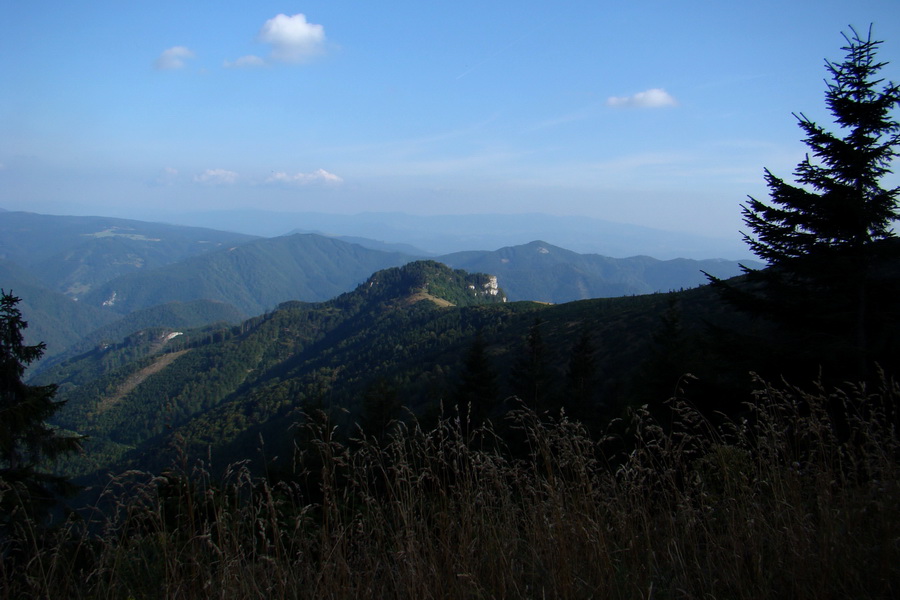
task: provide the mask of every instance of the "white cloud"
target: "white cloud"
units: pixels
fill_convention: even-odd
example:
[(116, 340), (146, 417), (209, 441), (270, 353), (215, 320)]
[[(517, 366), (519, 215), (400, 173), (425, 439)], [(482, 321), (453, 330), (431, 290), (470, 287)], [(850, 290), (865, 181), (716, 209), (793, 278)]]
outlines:
[(265, 66), (266, 64), (265, 60), (255, 55), (247, 55), (239, 58), (234, 61), (224, 61), (222, 65), (226, 68), (253, 68)]
[(237, 181), (238, 175), (237, 173), (229, 170), (221, 169), (208, 169), (194, 177), (195, 182), (207, 185), (228, 185), (233, 184)]
[(625, 97), (610, 97), (607, 101), (607, 105), (612, 107), (643, 108), (658, 108), (678, 105), (676, 99), (664, 90), (659, 88), (654, 88)]
[(271, 57), (275, 60), (284, 62), (297, 63), (302, 62), (322, 53), (324, 49), (325, 36), (323, 25), (308, 23), (304, 14), (300, 13), (291, 16), (280, 14), (265, 22), (258, 34), (259, 41), (272, 45)]
[(157, 175), (152, 183), (153, 185), (166, 186), (175, 184), (179, 177), (179, 172), (177, 169), (170, 167), (164, 167)]
[(321, 183), (338, 184), (343, 182), (342, 178), (321, 168), (311, 173), (302, 173), (290, 174), (283, 172), (275, 172), (266, 179), (266, 183), (278, 183), (300, 185), (306, 185), (314, 183)]
[(186, 59), (194, 58), (194, 54), (191, 50), (184, 46), (176, 46), (166, 50), (155, 60), (154, 65), (157, 70), (167, 70), (180, 69), (186, 66)]

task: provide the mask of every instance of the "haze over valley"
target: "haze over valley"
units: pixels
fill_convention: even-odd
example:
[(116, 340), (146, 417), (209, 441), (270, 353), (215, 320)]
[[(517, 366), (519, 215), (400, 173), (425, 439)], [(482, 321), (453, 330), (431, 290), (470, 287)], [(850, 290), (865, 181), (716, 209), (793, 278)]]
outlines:
[[(322, 302), (352, 290), (378, 270), (426, 258), (475, 273), (482, 272), (496, 276), (508, 299), (560, 303), (590, 298), (653, 293), (693, 287), (706, 282), (704, 271), (723, 278), (740, 274), (740, 262), (721, 259), (657, 259), (646, 256), (615, 258), (594, 254), (581, 254), (540, 240), (488, 250), (470, 250), (441, 255), (422, 251), (410, 245), (393, 246), (365, 238), (298, 234), (264, 238), (215, 230), (100, 217), (70, 217), (8, 211), (0, 213), (0, 255), (5, 287), (21, 295), (29, 320), (28, 340), (48, 342), (48, 357), (67, 352), (67, 347), (83, 348), (87, 340), (117, 342), (141, 326), (195, 327), (224, 319), (231, 322), (263, 313), (286, 301)], [(444, 245), (460, 247), (474, 238), (496, 245), (502, 242), (474, 227), (481, 217), (458, 218), (451, 225), (464, 230), (470, 225), (474, 234), (444, 235)], [(613, 243), (653, 243), (657, 232), (636, 229), (616, 236)], [(118, 320), (118, 337), (104, 338), (95, 329), (109, 332)], [(520, 220), (534, 227), (536, 217)], [(630, 237), (634, 230), (644, 234), (644, 238)], [(743, 261), (750, 266), (761, 266), (755, 261)], [(156, 315), (157, 322), (147, 321), (150, 314)], [(185, 320), (187, 313), (194, 313), (194, 320)]]

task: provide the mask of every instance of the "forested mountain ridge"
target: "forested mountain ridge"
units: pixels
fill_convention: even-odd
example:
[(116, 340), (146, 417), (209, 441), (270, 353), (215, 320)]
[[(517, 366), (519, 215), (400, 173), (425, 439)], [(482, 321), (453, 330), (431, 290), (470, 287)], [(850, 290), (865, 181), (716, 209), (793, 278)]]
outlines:
[[(64, 406), (54, 424), (89, 436), (86, 453), (65, 463), (66, 472), (83, 474), (109, 468), (165, 469), (179, 451), (195, 457), (211, 457), (216, 465), (260, 456), (260, 444), (283, 461), (266, 468), (284, 468), (304, 416), (323, 410), (344, 435), (352, 435), (358, 424), (369, 424), (379, 435), (392, 419), (433, 419), (441, 408), (452, 412), (460, 401), (468, 354), (478, 338), (484, 341), (486, 352), (482, 384), (491, 398), (487, 414), (502, 424), (512, 395), (528, 398), (521, 385), (533, 376), (540, 380), (539, 392), (527, 402), (538, 411), (564, 410), (592, 427), (601, 426), (630, 406), (669, 397), (678, 378), (689, 371), (704, 380), (702, 386), (723, 384), (710, 395), (722, 410), (729, 406), (727, 386), (749, 386), (749, 376), (717, 373), (702, 339), (707, 322), (731, 321), (717, 295), (708, 287), (672, 293), (580, 301), (557, 305), (529, 302), (504, 302), (502, 290), (493, 293), (493, 279), (486, 275), (470, 275), (433, 261), (421, 261), (377, 272), (355, 290), (321, 303), (289, 302), (237, 326), (185, 331), (153, 330), (114, 347), (97, 349), (44, 372), (34, 383), (58, 382)], [(544, 356), (536, 369), (523, 361), (536, 334)]]
[[(273, 238), (256, 238), (212, 230), (100, 217), (65, 217), (6, 211), (0, 215), (0, 253), (7, 258), (1, 276), (4, 289), (13, 289), (23, 300), (22, 308), (31, 326), (25, 333), (29, 341), (49, 344), (43, 362), (33, 365), (32, 373), (58, 359), (87, 351), (90, 343), (117, 343), (135, 330), (153, 326), (175, 328), (196, 327), (222, 320), (234, 323), (292, 300), (322, 302), (352, 289), (375, 271), (422, 258), (402, 252), (390, 252), (347, 242), (337, 238), (303, 234)], [(702, 270), (724, 278), (740, 272), (735, 261), (656, 260), (648, 257), (621, 259), (579, 254), (539, 241), (497, 250), (464, 252), (435, 258), (453, 267), (494, 274), (511, 300), (535, 300), (558, 303), (578, 299), (646, 293), (691, 287), (703, 281)], [(154, 324), (147, 320), (151, 314), (161, 318)]]
[(645, 254), (661, 259), (684, 258), (702, 259), (714, 257), (737, 259), (750, 258), (750, 254), (739, 238), (721, 237), (720, 233), (708, 232), (714, 237), (670, 231), (589, 217), (540, 213), (499, 213), (416, 215), (392, 212), (368, 212), (356, 214), (338, 214), (303, 212), (274, 212), (249, 209), (213, 211), (181, 215), (182, 222), (267, 236), (284, 235), (289, 230), (293, 233), (314, 233), (331, 236), (346, 236), (422, 248), (430, 257), (475, 249), (494, 249), (505, 246), (516, 246), (538, 239), (582, 253), (596, 253), (607, 256), (622, 257)]
[[(49, 289), (99, 305), (112, 299), (111, 287), (92, 293), (98, 286), (125, 275), (151, 271), (217, 250), (227, 250), (254, 240), (261, 245), (254, 247), (269, 260), (271, 270), (290, 270), (299, 266), (328, 275), (327, 268), (341, 270), (345, 265), (341, 256), (332, 262), (321, 258), (335, 246), (305, 250), (320, 253), (315, 260), (291, 264), (284, 254), (285, 241), (294, 237), (261, 238), (209, 229), (104, 217), (76, 217), (5, 211), (0, 214), (0, 258), (19, 265)], [(560, 302), (587, 297), (622, 295), (693, 286), (702, 281), (697, 275), (701, 269), (725, 277), (739, 274), (737, 262), (716, 259), (697, 261), (684, 259), (661, 261), (642, 256), (619, 259), (593, 254), (579, 254), (539, 240), (527, 244), (505, 247), (498, 250), (475, 250), (432, 257), (453, 267), (494, 273), (513, 280), (511, 299)], [(346, 244), (361, 245), (411, 261), (426, 258), (413, 247), (384, 244), (347, 237)], [(378, 265), (365, 271), (363, 275), (342, 289), (330, 288), (310, 297), (296, 296), (292, 299), (311, 301), (324, 300), (351, 289), (371, 273), (389, 265)], [(535, 285), (536, 271), (547, 266), (564, 267), (555, 276), (561, 282)], [(172, 278), (174, 272), (217, 266), (194, 260), (190, 265), (160, 273), (162, 277)], [(307, 239), (329, 240), (340, 245), (345, 239), (307, 234)], [(540, 247), (552, 251), (549, 256), (524, 258)], [(253, 300), (254, 308), (245, 312), (252, 315), (274, 306), (277, 302), (256, 310), (262, 302)], [(136, 280), (126, 277), (121, 286), (127, 288)], [(554, 296), (545, 291), (560, 287), (564, 291)], [(237, 266), (237, 279), (247, 278)], [(249, 266), (255, 269), (267, 267), (251, 262)], [(264, 273), (262, 279), (275, 279), (271, 273)], [(170, 297), (165, 301), (197, 299)], [(582, 295), (572, 294), (571, 289), (582, 289)], [(481, 264), (497, 266), (493, 269), (480, 268)]]
[(204, 228), (180, 226), (118, 218), (45, 215), (18, 211), (0, 212), (0, 257), (24, 267), (47, 287), (73, 298), (79, 298), (101, 283), (128, 273), (160, 267), (228, 245), (233, 245), (257, 239), (253, 236)]
[(98, 328), (107, 325), (118, 317), (102, 309), (73, 301), (61, 293), (50, 289), (22, 266), (7, 260), (0, 259), (0, 288), (21, 298), (21, 309), (29, 325), (24, 334), (27, 341), (32, 344), (43, 342), (49, 347), (58, 352), (74, 344)]
[[(453, 267), (495, 274), (502, 282), (511, 300), (529, 300), (559, 303), (583, 299), (663, 292), (705, 284), (707, 280), (703, 272), (726, 278), (740, 274), (740, 262), (721, 259), (694, 260), (681, 258), (662, 261), (648, 256), (637, 256), (626, 258), (612, 258), (595, 254), (580, 254), (538, 240), (527, 244), (504, 248), (494, 251), (467, 251), (441, 256), (436, 259)], [(757, 268), (763, 265), (755, 261), (742, 261), (748, 267)]]
[(275, 238), (255, 240), (241, 245), (225, 248), (150, 271), (129, 274), (105, 283), (85, 296), (84, 301), (96, 305), (103, 305), (116, 312), (125, 313), (170, 301), (215, 300), (232, 304), (248, 316), (260, 314), (283, 302), (292, 300), (324, 301), (352, 289), (376, 271), (410, 262), (410, 256), (373, 250), (312, 234), (297, 234)]
[(40, 370), (69, 361), (77, 356), (97, 350), (102, 351), (119, 344), (130, 345), (135, 336), (150, 330), (170, 332), (177, 330), (192, 330), (207, 327), (214, 328), (238, 324), (245, 319), (243, 313), (230, 304), (209, 300), (197, 300), (188, 302), (175, 301), (138, 310), (80, 336), (63, 351), (55, 354), (43, 361)]
[[(277, 238), (263, 239), (199, 256), (155, 270), (132, 273), (99, 286), (83, 298), (85, 302), (123, 313), (173, 300), (187, 301), (205, 298), (233, 304), (248, 316), (261, 313), (282, 302), (292, 300), (323, 301), (349, 290), (375, 271), (417, 260), (415, 256), (371, 249), (315, 234), (296, 234)], [(437, 261), (472, 272), (485, 272), (497, 276), (511, 300), (533, 300), (559, 303), (580, 299), (648, 293), (695, 286), (705, 282), (703, 270), (722, 277), (734, 276), (741, 271), (736, 261), (679, 259), (660, 261), (647, 257), (615, 259), (598, 255), (582, 255), (541, 242), (533, 242), (522, 246), (503, 248), (493, 252), (475, 251), (435, 257)]]
[[(190, 227), (98, 216), (91, 217), (48, 215), (19, 211), (1, 211), (0, 216), (0, 287), (22, 298), (21, 308), (30, 326), (23, 332), (30, 343), (47, 343), (46, 361), (121, 317), (118, 313), (79, 300), (96, 286), (127, 273), (153, 269), (213, 250), (227, 244), (231, 245), (253, 240), (253, 236), (197, 227)], [(190, 326), (198, 326), (209, 321), (191, 321)]]
[[(427, 260), (377, 273), (355, 290), (323, 303), (291, 302), (235, 327), (186, 332), (154, 331), (115, 347), (102, 347), (48, 370), (39, 379), (60, 383), (60, 397), (69, 402), (59, 415), (57, 425), (91, 435), (92, 441), (86, 460), (92, 468), (121, 457), (124, 452), (165, 433), (169, 428), (182, 426), (223, 404), (233, 407), (220, 418), (211, 418), (223, 437), (215, 445), (221, 445), (246, 429), (244, 421), (261, 422), (256, 408), (247, 406), (246, 394), (255, 396), (273, 385), (280, 390), (262, 404), (284, 400), (283, 379), (288, 388), (304, 387), (304, 397), (331, 370), (375, 369), (390, 356), (384, 351), (397, 345), (384, 341), (372, 345), (362, 341), (374, 337), (415, 335), (419, 327), (408, 327), (416, 319), (427, 320), (457, 305), (503, 304), (504, 296), (490, 276), (467, 274)], [(176, 358), (159, 367), (165, 353), (178, 353)]]

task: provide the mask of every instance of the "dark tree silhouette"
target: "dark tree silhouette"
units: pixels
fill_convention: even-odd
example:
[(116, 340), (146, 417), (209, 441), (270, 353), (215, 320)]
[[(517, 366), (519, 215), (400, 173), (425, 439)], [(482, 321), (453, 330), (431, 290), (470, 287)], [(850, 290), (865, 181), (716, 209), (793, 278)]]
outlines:
[(479, 329), (464, 358), (461, 372), (455, 396), (456, 403), (465, 428), (469, 424), (476, 426), (481, 424), (485, 419), (489, 417), (498, 403), (499, 394), (497, 380), (497, 374), (487, 354), (488, 345), (481, 330)]
[(870, 361), (885, 357), (884, 327), (896, 323), (896, 275), (897, 240), (890, 226), (898, 217), (898, 188), (882, 189), (881, 182), (897, 153), (900, 128), (890, 113), (900, 102), (900, 88), (877, 77), (885, 63), (875, 60), (880, 41), (872, 40), (871, 29), (865, 39), (851, 28), (842, 63), (825, 62), (832, 81), (827, 82), (826, 103), (840, 131), (831, 133), (802, 114), (796, 115), (810, 152), (795, 170), (796, 185), (785, 182), (767, 169), (764, 176), (770, 191), (770, 204), (753, 198), (742, 208), (745, 223), (751, 232), (743, 235), (753, 252), (769, 264), (762, 270), (745, 269), (747, 282), (738, 286), (709, 276), (735, 306), (774, 321), (791, 339), (779, 339), (781, 345), (824, 365), (855, 364), (856, 375), (864, 377)]
[(568, 366), (566, 373), (568, 386), (568, 394), (564, 406), (570, 414), (579, 420), (587, 420), (590, 415), (597, 383), (596, 379), (598, 370), (595, 345), (590, 331), (585, 328), (573, 345)]
[(540, 318), (536, 318), (529, 330), (520, 353), (513, 365), (510, 374), (510, 383), (515, 394), (528, 406), (538, 412), (547, 408), (545, 402), (549, 380), (549, 368), (545, 345), (541, 333), (542, 322)]
[(640, 371), (640, 386), (646, 395), (645, 402), (654, 402), (677, 395), (683, 376), (692, 370), (693, 348), (682, 321), (681, 307), (678, 302), (677, 296), (670, 294), (667, 300), (667, 309), (660, 315), (658, 327), (651, 335), (652, 344), (648, 352), (647, 362)]
[(380, 441), (388, 435), (392, 425), (400, 414), (401, 404), (398, 387), (383, 377), (380, 377), (368, 385), (363, 396), (359, 424), (364, 433), (371, 436)]
[[(33, 514), (47, 507), (54, 495), (65, 488), (66, 481), (40, 470), (46, 462), (79, 449), (81, 436), (65, 436), (47, 424), (47, 420), (65, 403), (54, 401), (56, 385), (32, 386), (23, 383), (26, 367), (43, 355), (45, 343), (29, 346), (24, 344), (23, 331), (28, 326), (17, 306), (21, 299), (0, 289), (0, 481), (11, 493), (3, 494), (2, 519), (3, 523), (22, 510)], [(14, 502), (17, 506), (7, 506)]]

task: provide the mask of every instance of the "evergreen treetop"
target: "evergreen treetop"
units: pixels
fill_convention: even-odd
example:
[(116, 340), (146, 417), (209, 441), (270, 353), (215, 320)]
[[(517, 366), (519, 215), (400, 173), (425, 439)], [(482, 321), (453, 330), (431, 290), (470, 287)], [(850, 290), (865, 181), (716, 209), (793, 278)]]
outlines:
[(900, 216), (900, 188), (883, 189), (881, 181), (889, 173), (900, 142), (900, 125), (891, 113), (900, 103), (900, 87), (877, 76), (886, 64), (875, 58), (881, 42), (872, 38), (871, 27), (865, 38), (851, 28), (852, 35), (844, 35), (846, 56), (841, 63), (825, 62), (831, 80), (826, 82), (826, 104), (838, 129), (831, 133), (802, 114), (796, 115), (810, 151), (794, 172), (796, 184), (787, 183), (766, 168), (765, 179), (771, 194), (769, 204), (751, 197), (743, 208), (744, 221), (751, 232), (743, 235), (753, 252), (770, 265), (762, 270), (745, 269), (746, 281), (736, 285), (710, 277), (730, 303), (739, 309), (778, 324), (766, 341), (767, 352), (778, 351), (784, 355), (783, 365), (805, 363), (809, 369), (829, 368), (837, 377), (849, 376), (865, 380), (874, 361), (887, 368), (892, 335), (897, 325), (896, 295), (899, 289), (895, 266), (900, 258), (900, 244), (891, 226)]
[[(42, 356), (45, 344), (25, 345), (22, 332), (28, 326), (17, 306), (21, 299), (0, 289), (0, 533), (12, 525), (15, 519), (30, 515), (37, 515), (51, 507), (56, 494), (70, 492), (70, 487), (65, 479), (40, 470), (44, 462), (80, 448), (81, 437), (61, 435), (59, 431), (46, 422), (64, 403), (53, 401), (57, 390), (56, 385), (32, 386), (22, 382), (27, 366)], [(14, 489), (16, 493), (6, 493)]]
[(826, 60), (826, 67), (832, 78), (827, 84), (826, 104), (843, 135), (827, 131), (801, 113), (796, 115), (810, 152), (793, 173), (800, 186), (790, 185), (766, 169), (765, 178), (771, 194), (771, 205), (752, 198), (743, 208), (744, 221), (753, 233), (744, 237), (755, 254), (772, 265), (822, 252), (859, 250), (870, 243), (892, 237), (891, 222), (899, 218), (897, 201), (900, 188), (882, 189), (880, 181), (890, 170), (900, 136), (900, 126), (890, 113), (900, 102), (900, 89), (896, 84), (878, 79), (878, 72), (888, 63), (876, 61), (876, 54), (881, 42), (872, 39), (871, 29), (864, 39), (851, 27), (852, 36), (844, 36), (848, 45), (842, 48), (847, 53), (844, 61), (836, 64)]

